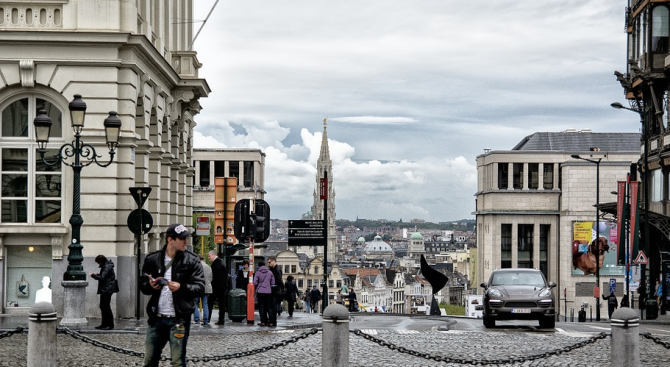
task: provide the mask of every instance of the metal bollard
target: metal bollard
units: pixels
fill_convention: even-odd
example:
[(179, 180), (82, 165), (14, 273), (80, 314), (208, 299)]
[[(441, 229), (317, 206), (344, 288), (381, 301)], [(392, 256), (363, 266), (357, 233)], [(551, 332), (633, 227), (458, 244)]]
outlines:
[(626, 307), (616, 309), (612, 315), (611, 322), (612, 339), (611, 337), (611, 366), (640, 367), (639, 348), (639, 318), (636, 311)]
[(33, 305), (29, 311), (29, 325), (27, 355), (27, 367), (57, 367), (57, 338), (56, 334), (57, 322), (57, 314), (53, 304), (46, 302), (40, 302)]
[(349, 366), (349, 312), (345, 306), (337, 304), (331, 304), (324, 310), (323, 319), (322, 346), (322, 366), (326, 367)]

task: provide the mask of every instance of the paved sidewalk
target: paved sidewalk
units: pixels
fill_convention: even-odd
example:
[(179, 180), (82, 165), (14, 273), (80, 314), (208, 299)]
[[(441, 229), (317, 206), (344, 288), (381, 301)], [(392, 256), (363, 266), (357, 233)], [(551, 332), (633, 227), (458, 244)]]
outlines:
[[(284, 312), (277, 319), (277, 327), (272, 328), (259, 326), (260, 320), (258, 313), (255, 314), (255, 319), (254, 324), (248, 324), (246, 319), (241, 322), (233, 322), (227, 317), (223, 326), (215, 325), (218, 320), (218, 310), (214, 311), (210, 325), (206, 326), (192, 324), (190, 334), (233, 334), (251, 332), (309, 328), (322, 326), (322, 316), (317, 313), (294, 312), (293, 317), (288, 317), (288, 314)], [(115, 329), (103, 331), (95, 329), (102, 321), (98, 318), (88, 318), (88, 324), (81, 327), (69, 327), (70, 329), (83, 333), (136, 333), (145, 334), (147, 327), (147, 318), (133, 319), (115, 319)], [(28, 316), (16, 316), (0, 315), (0, 332), (5, 331), (14, 330), (18, 327), (27, 328), (29, 324)]]

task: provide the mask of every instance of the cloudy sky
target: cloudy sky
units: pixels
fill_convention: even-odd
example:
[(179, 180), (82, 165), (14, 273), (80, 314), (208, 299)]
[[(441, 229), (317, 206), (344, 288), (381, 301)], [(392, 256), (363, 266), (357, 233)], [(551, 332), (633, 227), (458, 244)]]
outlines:
[[(327, 118), (338, 218), (408, 220), (417, 218), (435, 222), (474, 218), (476, 183), (476, 156), (486, 148), (508, 150), (532, 132), (590, 128), (595, 132), (638, 132), (637, 115), (609, 107), (613, 101), (624, 102), (623, 92), (612, 72), (625, 71), (626, 49), (624, 27), (625, 0), (531, 0), (311, 1), (244, 0), (219, 2), (193, 45), (202, 64), (199, 76), (206, 78), (213, 92), (203, 101), (195, 133), (195, 147), (260, 147), (266, 154), (266, 199), (272, 207), (272, 218), (295, 219), (310, 209), (324, 118)], [(203, 21), (216, 0), (196, 0), (194, 19)], [(194, 23), (195, 34), (202, 23)]]

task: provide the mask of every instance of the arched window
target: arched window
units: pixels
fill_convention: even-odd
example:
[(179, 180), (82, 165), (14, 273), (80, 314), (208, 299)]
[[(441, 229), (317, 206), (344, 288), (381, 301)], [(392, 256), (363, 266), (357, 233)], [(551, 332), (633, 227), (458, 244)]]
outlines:
[(654, 7), (652, 11), (651, 38), (651, 48), (653, 52), (667, 53), (669, 49), (670, 21), (670, 14), (667, 7), (662, 5)]
[[(31, 95), (12, 98), (0, 103), (0, 223), (24, 223), (28, 224), (43, 223), (61, 223), (61, 166), (51, 167), (43, 164), (37, 149), (32, 122), (39, 110), (46, 110), (53, 123), (51, 130), (51, 138), (62, 138), (62, 112), (55, 104), (43, 98)], [(46, 158), (53, 161), (58, 152), (56, 149), (47, 149)]]

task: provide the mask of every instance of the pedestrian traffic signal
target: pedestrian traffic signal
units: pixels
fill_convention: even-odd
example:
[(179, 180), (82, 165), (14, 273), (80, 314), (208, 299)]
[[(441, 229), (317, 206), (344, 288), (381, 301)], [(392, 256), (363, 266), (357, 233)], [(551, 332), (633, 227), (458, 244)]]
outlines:
[(253, 214), (252, 227), (251, 231), (253, 232), (252, 236), (253, 236), (256, 242), (264, 242), (269, 237), (270, 229), (270, 207), (268, 203), (263, 200), (258, 199), (260, 200), (256, 200), (255, 207), (255, 213)]
[[(260, 199), (255, 200), (245, 199), (241, 199), (235, 206), (234, 216), (235, 220), (234, 227), (234, 233), (236, 238), (241, 242), (245, 242), (245, 240), (251, 238), (256, 242), (264, 242), (269, 237), (270, 227), (270, 208), (268, 203)], [(252, 211), (252, 202), (255, 202), (255, 204)]]

